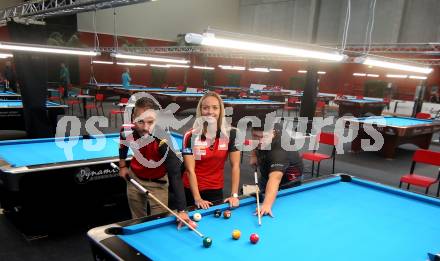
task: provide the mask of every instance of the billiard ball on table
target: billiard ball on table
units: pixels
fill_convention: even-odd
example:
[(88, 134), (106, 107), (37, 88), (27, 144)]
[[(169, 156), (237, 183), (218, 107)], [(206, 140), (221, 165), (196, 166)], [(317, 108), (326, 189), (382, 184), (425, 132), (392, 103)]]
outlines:
[(203, 245), (205, 248), (209, 248), (212, 244), (212, 239), (209, 237), (205, 237), (203, 240)]
[(232, 234), (232, 238), (236, 240), (238, 240), (240, 238), (241, 234), (240, 230), (236, 229), (234, 230), (233, 230)]
[(216, 209), (218, 210), (215, 210), (214, 215), (214, 217), (218, 217), (217, 218), (221, 216), (221, 212), (222, 213), (220, 209)]
[(193, 220), (198, 222), (199, 221), (202, 219), (202, 215), (199, 213), (195, 213), (193, 216)]
[(231, 216), (231, 211), (229, 210), (225, 210), (223, 213), (223, 215), (225, 219), (229, 219)]
[(259, 240), (259, 238), (258, 234), (254, 233), (253, 234), (252, 233), (250, 237), (250, 241), (252, 244), (256, 244)]

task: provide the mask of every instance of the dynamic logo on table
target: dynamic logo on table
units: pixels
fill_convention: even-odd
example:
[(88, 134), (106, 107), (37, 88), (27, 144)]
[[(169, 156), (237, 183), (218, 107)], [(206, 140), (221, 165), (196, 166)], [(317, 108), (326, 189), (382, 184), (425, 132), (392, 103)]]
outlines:
[(85, 168), (81, 168), (79, 172), (75, 175), (75, 181), (79, 184), (84, 184), (89, 182), (94, 181), (105, 179), (114, 178), (119, 176), (119, 171), (115, 169), (106, 169), (92, 170), (87, 167), (83, 167)]

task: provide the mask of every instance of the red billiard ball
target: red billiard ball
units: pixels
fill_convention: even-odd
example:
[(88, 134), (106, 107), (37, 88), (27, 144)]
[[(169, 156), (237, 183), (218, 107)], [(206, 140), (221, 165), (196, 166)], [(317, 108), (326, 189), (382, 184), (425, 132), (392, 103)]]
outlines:
[(231, 216), (231, 211), (229, 210), (225, 210), (223, 213), (223, 215), (225, 219), (229, 219)]
[(252, 244), (256, 244), (259, 240), (259, 238), (258, 234), (255, 233), (251, 234), (250, 239), (250, 240)]

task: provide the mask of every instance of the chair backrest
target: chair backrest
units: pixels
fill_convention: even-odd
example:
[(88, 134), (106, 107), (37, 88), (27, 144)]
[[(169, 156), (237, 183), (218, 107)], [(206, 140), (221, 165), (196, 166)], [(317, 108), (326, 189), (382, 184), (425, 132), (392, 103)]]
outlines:
[(289, 97), (287, 101), (287, 103), (291, 104), (289, 103), (295, 103), (299, 101), (300, 100), (296, 97)]
[(120, 103), (128, 103), (129, 99), (127, 98), (121, 98), (120, 101)]
[(338, 138), (335, 134), (326, 132), (322, 132), (318, 134), (317, 140), (319, 143), (328, 144), (326, 145), (336, 146), (338, 143)]
[(357, 94), (356, 99), (364, 99), (364, 96), (360, 95), (358, 95)]
[(269, 96), (265, 94), (264, 94), (260, 96), (260, 99), (263, 100), (269, 100)]
[(433, 165), (438, 166), (440, 166), (440, 152), (430, 151), (432, 150), (417, 149), (413, 156), (413, 161), (415, 162)]
[(185, 91), (185, 87), (181, 85), (180, 85), (175, 88), (180, 91)]
[(324, 105), (326, 105), (324, 101), (318, 101), (316, 107), (318, 108), (322, 108), (326, 106)]
[(222, 94), (223, 90), (221, 89), (215, 89), (214, 92), (218, 94)]
[(64, 94), (65, 88), (63, 87), (58, 87), (58, 91), (60, 96), (63, 96)]
[(416, 118), (421, 119), (431, 119), (431, 114), (427, 113), (420, 112), (416, 114)]
[(104, 101), (104, 94), (96, 94), (95, 99), (96, 97), (96, 101), (102, 101), (100, 102)]

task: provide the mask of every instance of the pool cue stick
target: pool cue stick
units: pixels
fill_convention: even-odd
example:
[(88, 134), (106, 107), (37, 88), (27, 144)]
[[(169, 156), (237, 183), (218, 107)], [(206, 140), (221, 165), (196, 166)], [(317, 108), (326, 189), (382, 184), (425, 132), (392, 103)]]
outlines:
[(256, 194), (257, 208), (258, 224), (261, 226), (262, 223), (261, 222), (260, 205), (259, 198), (259, 192), (258, 179), (258, 175), (257, 168), (255, 168), (254, 174), (256, 190)]
[[(152, 193), (146, 189), (140, 184), (138, 182), (128, 175), (127, 175), (126, 179), (133, 184), (136, 188), (149, 196), (158, 203), (170, 213), (187, 226), (198, 235), (204, 239), (204, 235), (194, 228), (188, 223), (180, 217), (172, 210), (158, 199)], [(112, 167), (119, 170), (119, 168), (115, 163), (111, 163)]]

